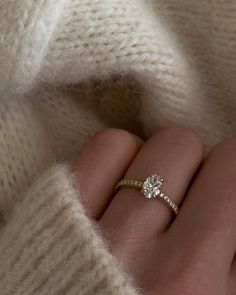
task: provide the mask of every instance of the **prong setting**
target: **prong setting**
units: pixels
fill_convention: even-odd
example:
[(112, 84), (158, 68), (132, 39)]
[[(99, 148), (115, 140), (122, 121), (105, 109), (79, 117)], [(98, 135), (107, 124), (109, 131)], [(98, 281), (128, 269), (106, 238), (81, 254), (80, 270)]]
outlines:
[(152, 174), (147, 177), (143, 182), (141, 180), (127, 179), (122, 179), (117, 185), (115, 189), (116, 191), (120, 188), (125, 187), (129, 187), (141, 190), (144, 196), (148, 199), (157, 198), (161, 200), (173, 210), (176, 215), (179, 213), (179, 209), (176, 203), (169, 198), (161, 189), (164, 181), (160, 176), (156, 174)]
[(145, 197), (149, 199), (152, 198), (156, 198), (161, 192), (161, 187), (163, 183), (163, 179), (158, 175), (157, 174), (153, 174), (149, 176), (145, 179), (145, 180), (142, 185), (142, 191)]

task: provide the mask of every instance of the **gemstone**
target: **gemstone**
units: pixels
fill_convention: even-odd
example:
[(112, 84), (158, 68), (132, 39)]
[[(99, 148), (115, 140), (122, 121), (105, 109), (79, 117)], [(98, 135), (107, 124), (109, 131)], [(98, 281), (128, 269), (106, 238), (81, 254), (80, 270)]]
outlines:
[(144, 194), (146, 198), (154, 198), (158, 196), (161, 192), (161, 188), (163, 181), (161, 177), (155, 174), (148, 176), (143, 183), (142, 187), (142, 191)]

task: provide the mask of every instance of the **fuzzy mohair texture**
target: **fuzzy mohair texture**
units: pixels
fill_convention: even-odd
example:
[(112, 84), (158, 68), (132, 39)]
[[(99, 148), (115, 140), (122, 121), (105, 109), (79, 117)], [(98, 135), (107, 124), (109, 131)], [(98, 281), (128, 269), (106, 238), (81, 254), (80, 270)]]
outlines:
[(236, 129), (236, 40), (235, 36), (236, 16), (236, 2), (232, 0), (88, 0), (3, 0), (0, 4), (0, 239), (0, 295), (33, 295), (79, 295), (101, 294), (106, 295), (135, 295), (139, 293), (131, 278), (122, 271), (122, 267), (111, 254), (98, 228), (89, 217), (79, 200), (80, 196), (70, 166), (82, 145), (97, 132), (107, 127), (124, 128), (146, 139), (162, 126), (172, 124), (186, 125), (193, 128), (202, 136), (207, 150), (224, 138), (234, 136)]

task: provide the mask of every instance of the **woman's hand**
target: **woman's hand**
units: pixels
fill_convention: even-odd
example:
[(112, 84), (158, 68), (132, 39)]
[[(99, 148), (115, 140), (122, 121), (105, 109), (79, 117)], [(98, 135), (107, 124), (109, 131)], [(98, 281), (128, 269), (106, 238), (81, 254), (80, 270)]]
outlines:
[[(197, 135), (190, 129), (174, 127), (162, 129), (145, 143), (140, 139), (126, 131), (111, 129), (101, 132), (86, 145), (81, 153), (76, 166), (79, 179), (79, 187), (83, 197), (82, 201), (94, 219), (99, 222), (110, 244), (113, 253), (122, 263), (125, 270), (133, 276), (138, 286), (142, 288), (144, 294), (181, 295), (232, 295), (236, 293), (236, 263), (234, 259), (236, 243), (236, 140), (225, 141), (214, 148), (202, 165), (202, 145)], [(159, 174), (165, 180), (162, 189), (180, 208), (179, 214), (176, 218), (169, 207), (158, 199), (146, 199), (140, 191), (130, 188), (122, 189), (114, 193), (115, 186), (121, 178), (144, 180), (149, 174)]]

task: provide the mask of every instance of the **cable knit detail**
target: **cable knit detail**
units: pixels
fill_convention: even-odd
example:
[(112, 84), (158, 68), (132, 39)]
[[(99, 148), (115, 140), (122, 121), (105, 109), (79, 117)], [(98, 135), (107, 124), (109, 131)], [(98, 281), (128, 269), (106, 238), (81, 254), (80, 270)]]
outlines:
[(87, 218), (78, 198), (78, 192), (74, 190), (72, 183), (73, 178), (66, 166), (58, 166), (49, 171), (29, 189), (21, 203), (16, 206), (14, 214), (6, 227), (0, 233), (0, 259), (1, 263), (0, 274), (0, 285), (1, 295), (20, 294), (30, 295), (35, 294), (45, 295), (68, 294), (81, 294), (134, 295), (138, 294), (132, 286), (130, 279), (120, 271), (117, 261), (110, 255), (91, 221)]

